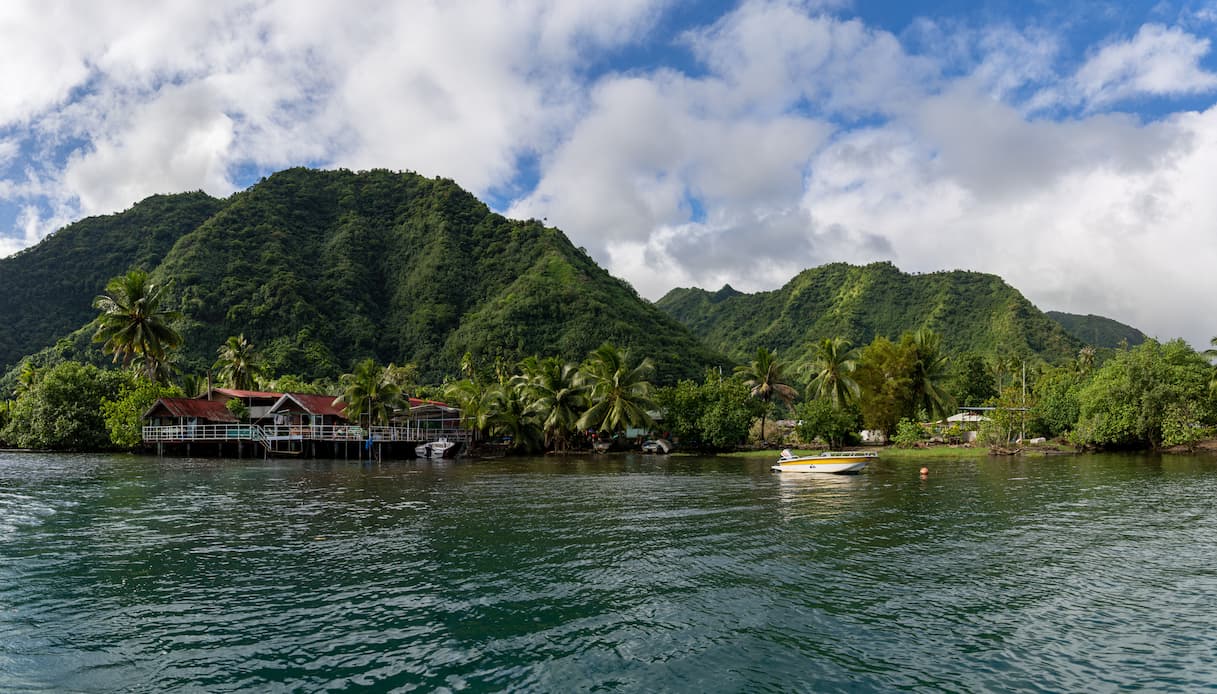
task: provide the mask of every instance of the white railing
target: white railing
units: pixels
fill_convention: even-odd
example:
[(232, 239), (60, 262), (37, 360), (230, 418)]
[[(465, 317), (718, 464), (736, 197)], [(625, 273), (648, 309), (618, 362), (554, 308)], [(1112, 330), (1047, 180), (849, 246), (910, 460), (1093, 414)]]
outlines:
[(431, 428), (420, 426), (374, 426), (369, 428), (351, 425), (294, 425), (200, 424), (191, 425), (143, 426), (142, 431), (143, 440), (148, 443), (211, 441), (253, 441), (269, 445), (277, 441), (356, 441), (365, 442), (370, 437), (375, 442), (429, 442), (444, 438), (453, 441), (469, 442), (472, 434), (466, 430), (447, 428)]

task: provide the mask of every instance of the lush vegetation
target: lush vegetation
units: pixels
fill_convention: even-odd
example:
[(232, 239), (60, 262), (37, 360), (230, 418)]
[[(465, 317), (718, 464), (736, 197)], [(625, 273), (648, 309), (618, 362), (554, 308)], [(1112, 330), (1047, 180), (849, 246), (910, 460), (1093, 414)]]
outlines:
[(6, 444), (22, 448), (89, 451), (113, 449), (103, 405), (107, 402), (122, 399), (124, 391), (134, 387), (132, 371), (106, 369), (74, 362), (64, 362), (34, 376), (31, 382), (10, 406), (8, 421), (0, 436)]
[(881, 336), (894, 340), (904, 333), (926, 328), (941, 336), (941, 347), (946, 353), (957, 354), (970, 351), (985, 355), (1014, 354), (1054, 362), (1070, 358), (1083, 345), (996, 275), (959, 271), (908, 275), (889, 263), (875, 263), (863, 267), (835, 263), (804, 271), (778, 290), (745, 295), (726, 286), (717, 293), (698, 289), (674, 289), (656, 304), (687, 326), (709, 346), (743, 362), (756, 344), (768, 345), (796, 363), (808, 363), (824, 338), (841, 338), (862, 346)]
[(34, 360), (41, 367), (66, 359), (102, 364), (105, 358), (90, 339), (97, 328), (86, 325), (97, 316), (89, 304), (111, 278), (135, 268), (147, 271), (153, 284), (165, 287), (163, 303), (182, 315), (170, 324), (184, 339), (172, 365), (180, 372), (203, 373), (217, 361), (217, 347), (236, 334), (259, 346), (261, 363), (268, 373), (296, 375), (311, 381), (351, 370), (362, 361), (416, 364), (423, 381), (440, 382), (467, 351), (477, 360), (514, 362), (536, 353), (577, 361), (605, 341), (648, 355), (655, 362), (657, 383), (672, 383), (724, 362), (679, 324), (601, 268), (559, 231), (534, 220), (515, 221), (499, 216), (451, 181), (380, 170), (359, 173), (291, 168), (221, 202), (200, 194), (152, 197), (122, 214), (88, 219), (60, 230), (42, 243), (0, 263), (0, 290), (9, 299), (0, 310), (10, 329), (0, 339), (0, 363), (15, 367), (23, 356), (43, 350)]
[(708, 370), (701, 384), (689, 378), (673, 386), (661, 389), (656, 393), (655, 400), (664, 417), (663, 428), (685, 448), (713, 451), (727, 451), (746, 444), (752, 424), (762, 411), (762, 401), (753, 397), (753, 388), (739, 375), (725, 377), (716, 370)]
[(649, 379), (654, 367), (649, 358), (633, 359), (628, 351), (606, 343), (589, 353), (581, 364), (566, 362), (556, 357), (530, 357), (521, 361), (513, 372), (499, 359), (492, 369), (477, 369), (470, 355), (461, 361), (465, 377), (446, 385), (443, 395), (451, 403), (461, 408), (467, 428), (474, 430), (482, 440), (500, 440), (516, 451), (533, 452), (547, 448), (565, 450), (578, 438), (587, 446), (596, 438), (618, 436), (633, 428), (646, 431), (654, 427), (653, 386)]
[(1080, 315), (1048, 310), (1045, 315), (1061, 325), (1067, 333), (1086, 344), (1099, 348), (1112, 349), (1137, 346), (1149, 338), (1136, 328), (1108, 318), (1092, 315)]
[(95, 298), (93, 304), (101, 313), (96, 322), (98, 328), (92, 340), (103, 343), (103, 353), (113, 354), (116, 362), (121, 358), (123, 365), (129, 365), (136, 361), (150, 381), (168, 381), (169, 371), (166, 359), (167, 352), (180, 346), (183, 338), (168, 324), (180, 316), (176, 312), (164, 309), (161, 305), (163, 289), (151, 281), (146, 272), (136, 269), (107, 283), (105, 293)]
[(0, 366), (6, 371), (16, 366), (24, 356), (49, 347), (97, 316), (90, 304), (111, 279), (134, 268), (151, 270), (161, 263), (177, 241), (221, 210), (226, 203), (200, 192), (175, 195), (155, 195), (118, 214), (85, 219), (58, 230), (36, 245), (0, 261), (0, 321), (7, 327), (0, 335)]
[(1159, 343), (1122, 324), (1092, 316), (1044, 315), (998, 277), (961, 271), (908, 276), (886, 262), (859, 267), (838, 263), (805, 271), (776, 292), (675, 290), (654, 306), (605, 272), (555, 228), (502, 218), (450, 181), (397, 172), (283, 171), (224, 201), (198, 193), (150, 198), (122, 214), (87, 219), (0, 263), (0, 289), (9, 299), (0, 309), (10, 328), (0, 339), (0, 360), (12, 366), (0, 381), (0, 440), (10, 445), (68, 450), (131, 446), (138, 442), (140, 417), (159, 396), (198, 393), (211, 383), (239, 388), (338, 394), (352, 417), (382, 423), (402, 415), (406, 395), (449, 399), (485, 441), (501, 441), (518, 451), (571, 450), (634, 428), (668, 434), (690, 449), (727, 450), (753, 442), (840, 446), (856, 443), (861, 428), (877, 430), (902, 445), (919, 446), (930, 437), (962, 441), (960, 428), (932, 425), (960, 407), (988, 407), (980, 443), (1005, 447), (1013, 440), (1041, 436), (1099, 449), (1193, 446), (1217, 426), (1216, 350), (1198, 353), (1180, 341)]

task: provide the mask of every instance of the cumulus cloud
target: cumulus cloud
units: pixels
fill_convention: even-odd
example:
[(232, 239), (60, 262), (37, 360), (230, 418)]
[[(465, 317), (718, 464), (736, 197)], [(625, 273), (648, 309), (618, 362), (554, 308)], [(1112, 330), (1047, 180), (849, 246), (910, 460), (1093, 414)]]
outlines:
[[(1166, 338), (1181, 334), (1201, 345), (1214, 328), (1196, 322), (1198, 304), (1217, 292), (1210, 235), (1217, 211), (1207, 180), (1217, 161), (1217, 113), (1212, 109), (1163, 117), (1119, 113), (1137, 100), (1212, 94), (1217, 78), (1209, 69), (1211, 6), (1076, 51), (1053, 23), (976, 25), (943, 18), (917, 19), (899, 35), (832, 12), (847, 3), (746, 0), (721, 16), (662, 35), (671, 0), (569, 1), (362, 3), (357, 12), (338, 0), (219, 0), (213, 3), (6, 3), (0, 6), (0, 83), (0, 199), (17, 227), (0, 238), (0, 255), (29, 245), (71, 218), (122, 209), (150, 193), (200, 189), (222, 196), (239, 187), (242, 173), (305, 165), (408, 169), (452, 178), (479, 195), (517, 191), (507, 210), (510, 216), (545, 218), (651, 299), (680, 284), (758, 290), (779, 286), (800, 270), (826, 262), (890, 260), (911, 271), (963, 268), (999, 273), (1043, 307), (1106, 314)], [(640, 47), (681, 58), (615, 70), (613, 59)]]
[(535, 190), (511, 207), (509, 215), (549, 218), (645, 294), (654, 297), (679, 282), (707, 284), (728, 280), (743, 289), (773, 286), (808, 266), (846, 256), (861, 258), (886, 248), (879, 235), (834, 227), (816, 228), (800, 203), (811, 159), (836, 130), (832, 117), (876, 113), (915, 101), (922, 87), (906, 77), (926, 71), (928, 62), (904, 54), (892, 35), (866, 29), (858, 22), (808, 15), (797, 5), (780, 2), (747, 3), (708, 28), (683, 37), (709, 72), (697, 77), (662, 69), (651, 74), (607, 77), (595, 87), (587, 111), (563, 143), (542, 159), (543, 175)]
[(57, 214), (95, 214), (118, 210), (151, 193), (200, 188), (221, 196), (237, 188), (234, 172), (249, 167), (262, 170), (303, 163), (326, 166), (399, 168), (452, 177), (479, 194), (511, 182), (519, 158), (551, 145), (582, 99), (574, 74), (597, 51), (644, 36), (659, 12), (657, 0), (609, 3), (532, 0), (511, 3), (367, 2), (356, 12), (339, 0), (317, 0), (303, 9), (299, 2), (230, 0), (216, 3), (109, 3), (104, 6), (7, 4), (0, 11), (0, 40), (7, 48), (0, 79), (15, 87), (0, 95), (0, 128), (19, 126), (32, 156), (23, 171), (7, 173), (8, 191), (32, 190), (31, 179), (53, 180), (59, 188)]
[(1092, 108), (1138, 95), (1178, 95), (1212, 92), (1217, 86), (1217, 75), (1204, 69), (1198, 62), (1210, 51), (1210, 42), (1178, 29), (1148, 23), (1130, 40), (1106, 45), (1088, 60), (1077, 72), (1074, 79), (1078, 97)]
[[(850, 135), (823, 151), (812, 166), (819, 173), (810, 181), (806, 201), (817, 225), (838, 225), (850, 229), (880, 229), (891, 242), (895, 261), (907, 270), (974, 269), (999, 274), (1043, 308), (1109, 315), (1164, 338), (1183, 336), (1201, 345), (1212, 327), (1196, 321), (1196, 309), (1217, 287), (1208, 270), (1217, 257), (1206, 230), (1217, 217), (1217, 204), (1196, 177), (1217, 162), (1217, 108), (1145, 126), (1100, 115), (1083, 121), (1056, 124), (1026, 123), (1006, 136), (1009, 112), (971, 108), (969, 119), (956, 118), (918, 130), (893, 125)], [(978, 162), (988, 159), (995, 174), (978, 176)], [(1007, 174), (999, 170), (1008, 163), (1015, 169)]]

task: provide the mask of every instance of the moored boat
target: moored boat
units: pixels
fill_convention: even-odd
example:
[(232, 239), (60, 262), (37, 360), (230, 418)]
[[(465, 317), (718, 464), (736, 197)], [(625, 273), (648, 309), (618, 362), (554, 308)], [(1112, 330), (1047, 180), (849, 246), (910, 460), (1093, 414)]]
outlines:
[(438, 440), (417, 445), (415, 449), (416, 456), (420, 458), (429, 458), (436, 459), (448, 457), (455, 455), (457, 443), (441, 437)]
[(878, 454), (871, 451), (861, 451), (839, 452), (826, 451), (817, 455), (803, 456), (796, 456), (787, 448), (781, 454), (776, 465), (771, 467), (771, 471), (784, 472), (843, 474), (857, 473), (867, 466), (871, 460), (877, 459)]

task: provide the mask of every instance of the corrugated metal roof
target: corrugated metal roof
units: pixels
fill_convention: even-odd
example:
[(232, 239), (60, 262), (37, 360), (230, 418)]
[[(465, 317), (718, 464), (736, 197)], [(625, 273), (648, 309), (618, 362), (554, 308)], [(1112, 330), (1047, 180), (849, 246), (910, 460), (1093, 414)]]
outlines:
[(306, 412), (313, 415), (345, 417), (346, 403), (339, 403), (335, 406), (334, 401), (339, 396), (292, 393), (283, 395), (270, 410), (272, 413), (282, 411), (292, 401)]
[(225, 403), (221, 401), (203, 400), (184, 398), (160, 398), (144, 415), (144, 419), (158, 414), (162, 409), (167, 416), (183, 418), (195, 418), (211, 422), (224, 423), (236, 423), (240, 420), (225, 407)]
[(412, 408), (424, 405), (432, 405), (440, 407), (449, 407), (446, 403), (433, 400), (426, 400), (412, 397), (408, 398), (410, 407)]
[(255, 398), (278, 399), (285, 393), (277, 392), (267, 392), (261, 391), (241, 390), (217, 387), (213, 388), (213, 392), (239, 398)]

